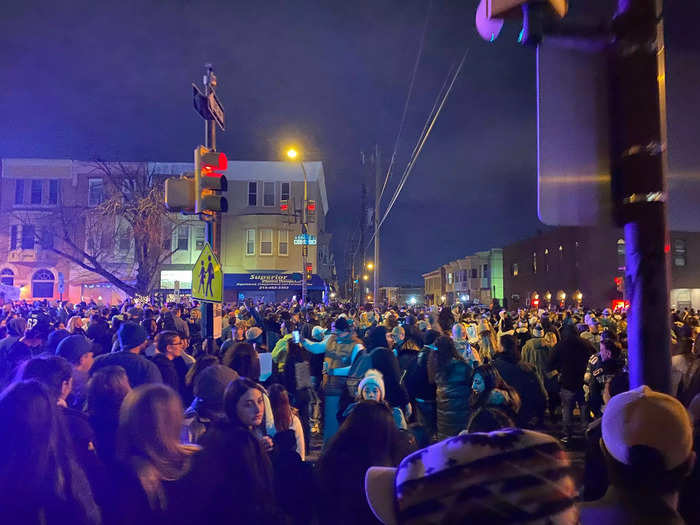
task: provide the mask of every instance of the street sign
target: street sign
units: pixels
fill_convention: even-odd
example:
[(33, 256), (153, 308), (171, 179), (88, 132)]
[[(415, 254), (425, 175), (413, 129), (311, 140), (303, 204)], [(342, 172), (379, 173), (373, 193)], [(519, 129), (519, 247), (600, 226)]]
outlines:
[(192, 297), (199, 300), (207, 302), (222, 302), (223, 298), (223, 275), (221, 266), (219, 261), (213, 253), (210, 244), (206, 243), (192, 270)]
[(212, 91), (207, 97), (209, 113), (222, 131), (226, 130), (225, 129), (224, 122), (224, 110), (220, 102), (216, 96), (216, 94)]
[(316, 236), (309, 234), (301, 234), (294, 237), (294, 245), (317, 245), (317, 240)]
[(220, 102), (213, 91), (208, 95), (204, 95), (196, 84), (192, 82), (193, 94), (193, 105), (196, 110), (204, 120), (214, 120), (222, 131), (225, 130), (224, 123), (224, 110)]

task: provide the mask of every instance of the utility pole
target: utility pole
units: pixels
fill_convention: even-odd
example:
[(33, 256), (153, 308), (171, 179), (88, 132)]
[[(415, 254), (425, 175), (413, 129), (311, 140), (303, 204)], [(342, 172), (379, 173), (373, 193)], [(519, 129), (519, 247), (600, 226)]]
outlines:
[(367, 186), (363, 181), (361, 188), (361, 195), (360, 204), (361, 208), (360, 213), (360, 229), (359, 240), (356, 252), (360, 259), (356, 268), (360, 268), (357, 272), (358, 278), (358, 304), (362, 303), (364, 294), (365, 294), (366, 282), (364, 281), (366, 258), (365, 233), (367, 229)]
[(374, 277), (373, 296), (375, 307), (378, 303), (379, 272), (380, 266), (379, 262), (380, 250), (379, 223), (380, 219), (380, 206), (381, 208), (380, 198), (382, 181), (380, 148), (376, 143), (375, 148), (375, 197), (374, 220), (374, 256), (373, 267)]
[(631, 304), (628, 320), (630, 383), (632, 389), (644, 383), (657, 391), (670, 392), (670, 360), (669, 275), (668, 255), (669, 241), (667, 222), (665, 173), (667, 165), (666, 107), (665, 94), (665, 54), (661, 0), (618, 0), (618, 10), (613, 20), (615, 39), (612, 61), (613, 187), (625, 232), (626, 268), (625, 289)]
[[(304, 179), (304, 196), (302, 206), (302, 217), (301, 232), (305, 239), (308, 234), (308, 196), (307, 173), (302, 159), (300, 163)], [(306, 306), (307, 288), (308, 284), (306, 279), (308, 259), (308, 245), (306, 241), (302, 245), (302, 303)]]

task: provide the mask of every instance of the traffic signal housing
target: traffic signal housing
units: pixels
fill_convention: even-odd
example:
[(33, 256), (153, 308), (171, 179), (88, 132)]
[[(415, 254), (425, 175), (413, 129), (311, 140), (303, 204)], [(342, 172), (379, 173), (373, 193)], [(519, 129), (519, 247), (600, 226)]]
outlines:
[(193, 213), (195, 209), (195, 182), (193, 177), (172, 177), (165, 180), (165, 204), (169, 211), (174, 212), (186, 212)]
[(481, 0), (476, 12), (476, 27), (483, 39), (492, 42), (498, 37), (504, 24), (504, 19), (522, 18), (522, 27), (517, 38), (518, 42), (524, 45), (537, 45), (541, 42), (546, 26), (554, 19), (563, 19), (568, 10), (568, 0)]
[(312, 280), (313, 272), (313, 266), (311, 263), (307, 263), (305, 270), (305, 280), (308, 282)]
[(195, 213), (212, 214), (218, 212), (227, 212), (228, 208), (227, 199), (221, 194), (227, 190), (227, 180), (223, 173), (227, 167), (227, 156), (223, 153), (214, 151), (199, 145), (194, 152), (194, 162), (195, 166), (194, 181)]
[(316, 219), (316, 201), (314, 200), (307, 200), (306, 208), (307, 210), (306, 216), (308, 224), (309, 223), (314, 223)]

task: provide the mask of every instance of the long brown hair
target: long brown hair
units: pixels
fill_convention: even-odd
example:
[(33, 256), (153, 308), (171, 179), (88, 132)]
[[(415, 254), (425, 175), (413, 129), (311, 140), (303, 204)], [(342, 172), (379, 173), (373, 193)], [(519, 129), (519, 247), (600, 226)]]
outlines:
[(296, 409), (291, 406), (287, 392), (283, 385), (279, 384), (272, 384), (269, 389), (269, 397), (271, 408), (273, 413), (276, 430), (280, 432), (287, 430), (292, 426), (293, 416), (296, 415)]
[(133, 389), (125, 398), (121, 406), (117, 442), (117, 457), (135, 472), (146, 494), (151, 508), (165, 509), (166, 505), (161, 480), (178, 480), (189, 470), (189, 457), (198, 448), (180, 444), (180, 435), (183, 424), (183, 407), (178, 394), (168, 386), (160, 384), (146, 384)]

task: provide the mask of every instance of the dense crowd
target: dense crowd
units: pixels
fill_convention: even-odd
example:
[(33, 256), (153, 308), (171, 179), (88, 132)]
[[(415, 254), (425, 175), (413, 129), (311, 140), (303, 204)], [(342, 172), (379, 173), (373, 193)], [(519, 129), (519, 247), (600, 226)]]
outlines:
[[(124, 304), (116, 306), (21, 301), (2, 305), (0, 328), (0, 511), (3, 523), (52, 524), (225, 523), (294, 524), (357, 523), (578, 524), (700, 523), (700, 474), (695, 467), (695, 433), (700, 427), (700, 348), (698, 315), (692, 310), (672, 311), (672, 395), (628, 385), (625, 312), (583, 310), (508, 312), (497, 307), (378, 307), (349, 305), (245, 304), (225, 308), (220, 337), (203, 340), (200, 309), (196, 304)], [(577, 440), (587, 443), (583, 480), (574, 475), (565, 448)]]

